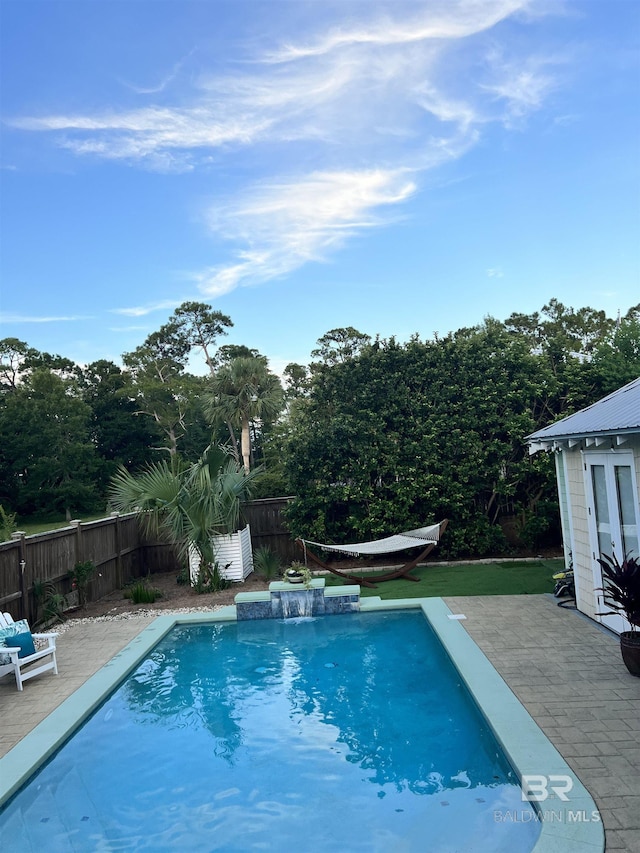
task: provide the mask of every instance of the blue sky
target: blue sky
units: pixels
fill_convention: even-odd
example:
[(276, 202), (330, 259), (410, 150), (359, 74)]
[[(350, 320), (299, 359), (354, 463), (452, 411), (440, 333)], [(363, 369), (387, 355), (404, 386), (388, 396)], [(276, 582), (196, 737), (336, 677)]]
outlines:
[(2, 147), (0, 151), (2, 206), (0, 333), (84, 363), (133, 350), (185, 300), (206, 301), (230, 316), (235, 326), (221, 343), (243, 343), (267, 355), (276, 371), (291, 361), (305, 362), (318, 337), (335, 327), (352, 326), (372, 336), (425, 339), (493, 317), (538, 310), (553, 297), (576, 308), (588, 305), (614, 316), (640, 301), (640, 4), (634, 0), (419, 0), (386, 2), (162, 0), (1, 0)]

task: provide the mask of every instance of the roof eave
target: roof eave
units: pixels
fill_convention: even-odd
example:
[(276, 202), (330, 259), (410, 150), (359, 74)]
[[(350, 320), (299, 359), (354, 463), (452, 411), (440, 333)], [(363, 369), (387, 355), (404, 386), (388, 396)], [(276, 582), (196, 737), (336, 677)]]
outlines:
[(608, 444), (613, 449), (625, 443), (631, 435), (640, 435), (640, 427), (628, 427), (628, 428), (579, 433), (553, 434), (542, 435), (543, 430), (532, 434), (525, 439), (529, 447), (529, 454), (532, 455), (541, 450), (549, 451), (570, 450), (580, 446), (580, 449), (604, 447)]

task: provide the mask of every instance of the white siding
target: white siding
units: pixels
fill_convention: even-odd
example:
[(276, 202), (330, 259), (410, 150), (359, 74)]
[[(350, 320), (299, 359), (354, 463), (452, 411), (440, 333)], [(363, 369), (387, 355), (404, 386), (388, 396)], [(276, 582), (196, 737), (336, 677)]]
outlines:
[(589, 533), (587, 498), (584, 486), (584, 464), (582, 454), (577, 451), (563, 451), (566, 460), (567, 484), (571, 507), (573, 540), (573, 563), (576, 588), (576, 598), (578, 609), (593, 618), (595, 614), (595, 602), (593, 578), (593, 561)]
[[(563, 458), (566, 483), (568, 506), (571, 516), (572, 550), (573, 565), (576, 585), (576, 598), (578, 610), (595, 619), (596, 601), (594, 590), (594, 562), (593, 551), (589, 530), (589, 509), (585, 486), (585, 460), (589, 454), (582, 451), (577, 445), (575, 449), (564, 449), (561, 454)], [(612, 453), (633, 451), (636, 474), (636, 482), (640, 484), (640, 436), (633, 435), (618, 450), (611, 450)], [(640, 508), (640, 491), (636, 499)], [(563, 531), (566, 538), (567, 529)]]
[(571, 503), (567, 485), (566, 454), (560, 453), (555, 454), (556, 472), (559, 504), (563, 542), (563, 547), (565, 567), (568, 568), (572, 565), (574, 546), (572, 517), (571, 514)]

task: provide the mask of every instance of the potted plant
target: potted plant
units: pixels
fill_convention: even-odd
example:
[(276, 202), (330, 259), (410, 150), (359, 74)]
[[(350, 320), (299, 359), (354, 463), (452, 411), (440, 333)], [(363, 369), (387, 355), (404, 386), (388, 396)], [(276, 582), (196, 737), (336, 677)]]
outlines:
[(603, 579), (602, 592), (606, 595), (607, 605), (612, 609), (598, 615), (620, 614), (630, 623), (631, 630), (620, 633), (621, 654), (631, 675), (640, 676), (640, 561), (636, 558), (627, 557), (620, 563), (615, 556), (604, 555), (598, 561), (602, 569)]
[(291, 565), (284, 573), (284, 580), (290, 583), (304, 583), (307, 587), (311, 580), (311, 574), (309, 569), (301, 563), (295, 560)]

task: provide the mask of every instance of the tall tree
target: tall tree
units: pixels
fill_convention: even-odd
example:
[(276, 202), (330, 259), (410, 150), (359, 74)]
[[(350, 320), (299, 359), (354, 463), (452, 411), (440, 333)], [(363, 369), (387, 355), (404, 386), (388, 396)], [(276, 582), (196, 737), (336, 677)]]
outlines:
[(98, 482), (99, 461), (91, 435), (91, 409), (74, 394), (71, 384), (45, 368), (37, 368), (10, 393), (2, 395), (0, 403), (0, 433), (2, 437), (0, 459), (1, 503), (7, 497), (12, 508), (22, 514), (64, 513), (71, 514), (95, 510), (101, 504)]
[(226, 329), (234, 325), (227, 315), (215, 310), (208, 304), (189, 301), (183, 303), (176, 309), (169, 322), (175, 335), (182, 338), (190, 351), (196, 348), (202, 349), (209, 372), (213, 377), (217, 366), (217, 360), (214, 348), (217, 340), (222, 334), (227, 334)]
[(307, 395), (310, 387), (310, 372), (307, 366), (292, 362), (287, 365), (283, 371), (283, 375), (286, 382), (286, 396), (288, 401), (294, 400)]
[(589, 375), (593, 382), (595, 395), (601, 398), (640, 376), (640, 305), (629, 310), (624, 318), (620, 319), (611, 333), (597, 345), (594, 351)]
[(244, 345), (227, 344), (221, 346), (218, 351), (218, 365), (227, 365), (236, 358), (242, 357), (247, 358), (263, 358), (257, 349), (248, 347)]
[(274, 418), (281, 411), (283, 403), (283, 391), (279, 379), (269, 371), (265, 357), (237, 357), (219, 369), (212, 381), (209, 394), (204, 398), (205, 413), (212, 423), (226, 422), (241, 430), (241, 453), (245, 473), (249, 473), (251, 466), (251, 425), (266, 418)]
[(30, 365), (30, 358), (36, 355), (38, 352), (17, 338), (9, 337), (0, 340), (0, 390), (4, 391), (16, 388)]
[(341, 363), (358, 355), (363, 349), (371, 343), (371, 337), (350, 326), (332, 329), (317, 340), (318, 347), (311, 352), (312, 357), (319, 359), (325, 364), (330, 365)]
[(99, 360), (90, 364), (81, 371), (78, 381), (79, 394), (91, 410), (91, 430), (93, 442), (101, 462), (101, 487), (103, 491), (119, 465), (135, 469), (150, 461), (154, 454), (153, 447), (161, 441), (161, 436), (154, 420), (148, 414), (136, 414), (135, 389), (131, 386), (131, 376), (112, 361)]
[(144, 343), (131, 352), (123, 354), (123, 362), (129, 371), (135, 393), (137, 413), (152, 418), (165, 438), (164, 448), (172, 459), (177, 455), (179, 442), (186, 432), (189, 398), (185, 376), (185, 368), (189, 353), (189, 345), (185, 338), (177, 333), (174, 323), (168, 323), (147, 337)]
[(164, 450), (168, 451), (170, 458), (175, 460), (184, 437), (197, 415), (197, 408), (194, 404), (194, 395), (200, 388), (195, 376), (187, 374), (186, 367), (192, 351), (199, 348), (203, 351), (206, 363), (212, 376), (215, 372), (217, 361), (214, 349), (215, 340), (233, 323), (228, 317), (203, 303), (184, 302), (161, 328), (148, 336), (144, 343), (132, 352), (123, 354), (123, 361), (130, 372), (135, 389), (139, 413), (152, 417), (165, 438)]

